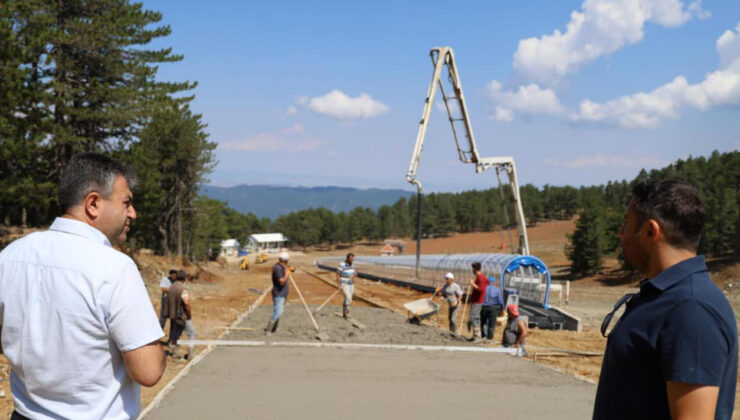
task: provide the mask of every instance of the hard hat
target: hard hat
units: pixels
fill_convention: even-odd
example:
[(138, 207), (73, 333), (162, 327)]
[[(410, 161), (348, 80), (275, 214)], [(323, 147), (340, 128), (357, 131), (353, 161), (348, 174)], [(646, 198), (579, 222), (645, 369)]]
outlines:
[(514, 316), (519, 316), (518, 306), (515, 304), (512, 303), (507, 306), (507, 308), (508, 312), (512, 314)]
[(454, 277), (453, 273), (449, 272), (447, 273), (446, 273), (444, 277), (446, 278), (444, 279), (453, 279), (454, 281)]
[(281, 252), (279, 255), (279, 260), (282, 261), (288, 261), (289, 259), (289, 254), (286, 252)]

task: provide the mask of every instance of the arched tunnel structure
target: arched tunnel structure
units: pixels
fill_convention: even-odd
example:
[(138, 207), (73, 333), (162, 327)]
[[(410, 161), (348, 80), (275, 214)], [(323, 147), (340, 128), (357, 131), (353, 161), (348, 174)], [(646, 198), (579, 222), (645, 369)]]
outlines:
[[(419, 278), (415, 277), (416, 256), (394, 256), (388, 257), (366, 256), (356, 256), (354, 261), (358, 277), (405, 286), (429, 293), (442, 284), (446, 272), (452, 272), (455, 276), (456, 280), (464, 289), (472, 275), (472, 262), (480, 262), (484, 274), (495, 281), (494, 285), (502, 290), (505, 299), (511, 294), (519, 295), (520, 309), (528, 318), (530, 326), (546, 329), (557, 329), (580, 330), (580, 320), (549, 304), (549, 296), (551, 281), (550, 271), (545, 263), (536, 257), (511, 254), (489, 254), (441, 254), (421, 256)], [(317, 267), (334, 272), (344, 257), (325, 257), (316, 261)]]

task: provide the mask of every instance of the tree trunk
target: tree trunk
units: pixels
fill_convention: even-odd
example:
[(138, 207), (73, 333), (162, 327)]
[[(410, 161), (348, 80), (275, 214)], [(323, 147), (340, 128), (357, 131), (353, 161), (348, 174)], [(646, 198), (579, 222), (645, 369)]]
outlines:
[(21, 227), (25, 229), (27, 226), (27, 209), (24, 205), (22, 208), (21, 219)]
[(164, 254), (165, 258), (169, 256), (168, 239), (167, 229), (163, 228), (164, 227), (160, 226), (158, 228), (159, 231), (162, 235), (162, 247)]
[(182, 209), (178, 207), (176, 225), (177, 223), (177, 254), (179, 259), (181, 259), (183, 255), (183, 240), (182, 233), (183, 235), (182, 223)]
[(188, 226), (189, 234), (189, 239), (187, 245), (187, 254), (190, 261), (194, 261), (193, 249), (194, 239), (194, 220), (195, 216), (194, 216), (191, 211), (189, 219), (189, 228)]

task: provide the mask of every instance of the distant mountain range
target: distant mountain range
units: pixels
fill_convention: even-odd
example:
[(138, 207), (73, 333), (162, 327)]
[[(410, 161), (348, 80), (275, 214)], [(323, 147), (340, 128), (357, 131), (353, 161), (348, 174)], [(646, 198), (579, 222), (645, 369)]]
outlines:
[(205, 186), (201, 187), (201, 195), (227, 202), (230, 207), (244, 214), (251, 212), (260, 217), (268, 217), (272, 219), (291, 212), (305, 209), (322, 207), (335, 212), (350, 211), (357, 207), (368, 207), (376, 209), (383, 205), (389, 205), (395, 203), (400, 197), (411, 197), (415, 193), (398, 189), (361, 189), (345, 187), (328, 186), (322, 187), (298, 187), (255, 185), (241, 185), (229, 187)]

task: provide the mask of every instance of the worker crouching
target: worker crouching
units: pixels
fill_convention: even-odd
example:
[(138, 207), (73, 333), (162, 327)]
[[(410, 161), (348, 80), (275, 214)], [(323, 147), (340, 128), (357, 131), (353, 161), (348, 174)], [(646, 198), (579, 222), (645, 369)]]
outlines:
[(352, 300), (354, 288), (354, 278), (356, 273), (353, 265), (354, 257), (354, 253), (348, 253), (345, 261), (341, 263), (337, 271), (337, 276), (338, 286), (342, 291), (344, 295), (343, 310), (343, 317), (348, 320), (349, 317), (350, 307)]
[(284, 310), (286, 301), (289, 291), (289, 286), (288, 281), (291, 270), (288, 266), (289, 256), (288, 252), (281, 252), (278, 257), (279, 261), (273, 266), (272, 275), (272, 281), (273, 287), (272, 291), (273, 305), (273, 310), (272, 315), (265, 329), (265, 334), (269, 336), (277, 330), (280, 317)]
[(525, 340), (528, 332), (527, 327), (527, 322), (525, 322), (525, 318), (521, 316), (518, 310), (518, 305), (514, 304), (509, 304), (507, 307), (507, 313), (508, 317), (502, 339), (502, 343), (503, 347), (517, 347), (517, 355), (522, 356), (526, 355), (524, 348)]

